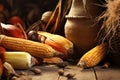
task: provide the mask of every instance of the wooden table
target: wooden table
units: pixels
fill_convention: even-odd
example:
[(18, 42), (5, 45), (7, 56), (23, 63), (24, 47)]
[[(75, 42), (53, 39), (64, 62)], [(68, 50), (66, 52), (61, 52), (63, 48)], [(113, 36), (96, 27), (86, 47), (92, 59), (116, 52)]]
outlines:
[[(75, 65), (68, 65), (64, 70), (64, 75), (66, 75), (70, 73), (75, 74), (74, 78), (72, 79), (68, 79), (68, 78), (64, 76), (59, 76), (58, 74), (58, 70), (61, 68), (59, 68), (55, 65), (39, 65), (41, 66), (36, 66), (32, 68), (38, 67), (37, 68), (41, 69), (42, 73), (42, 74), (35, 75), (34, 73), (29, 70), (25, 70), (28, 74), (31, 79), (29, 80), (120, 80), (120, 68), (116, 67), (112, 67), (105, 69), (101, 68), (101, 66), (97, 66), (93, 68), (86, 69), (82, 69), (78, 67)], [(18, 72), (20, 72), (19, 70)]]

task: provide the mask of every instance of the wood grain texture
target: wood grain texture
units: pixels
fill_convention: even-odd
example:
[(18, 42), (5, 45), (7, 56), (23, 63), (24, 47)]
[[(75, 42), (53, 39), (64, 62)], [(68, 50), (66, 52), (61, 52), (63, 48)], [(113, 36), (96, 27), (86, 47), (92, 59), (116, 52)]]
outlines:
[[(101, 66), (94, 67), (94, 70), (93, 68), (85, 69), (82, 70), (82, 69), (74, 65), (68, 65), (64, 70), (64, 76), (62, 76), (59, 77), (58, 72), (58, 70), (61, 68), (59, 68), (55, 65), (46, 65), (42, 66), (43, 65), (39, 66), (36, 66), (32, 68), (37, 68), (41, 69), (42, 73), (42, 74), (35, 75), (34, 73), (29, 70), (22, 70), (28, 73), (28, 77), (32, 78), (30, 80), (92, 80), (96, 80), (95, 73), (96, 71), (97, 80), (119, 80), (120, 78), (120, 68), (116, 67), (106, 68), (108, 69), (102, 69)], [(68, 73), (75, 74), (75, 75), (73, 79), (69, 79), (66, 77), (65, 76), (65, 75), (70, 74)], [(22, 71), (17, 70), (17, 74), (18, 73)], [(58, 77), (60, 78), (58, 79), (58, 78)]]

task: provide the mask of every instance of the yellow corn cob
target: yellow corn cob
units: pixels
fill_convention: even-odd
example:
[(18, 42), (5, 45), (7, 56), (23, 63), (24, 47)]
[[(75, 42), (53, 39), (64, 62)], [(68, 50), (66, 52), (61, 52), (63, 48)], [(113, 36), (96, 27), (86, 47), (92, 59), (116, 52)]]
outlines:
[(32, 57), (29, 53), (25, 52), (5, 52), (4, 55), (5, 55), (4, 58), (5, 56), (4, 61), (10, 63), (11, 64), (13, 68), (18, 69), (27, 69), (33, 66), (34, 64), (35, 66), (35, 62), (36, 62), (34, 58), (35, 57)]
[(61, 56), (61, 54), (60, 53), (55, 51), (51, 46), (41, 43), (28, 40), (17, 38), (9, 37), (2, 35), (0, 35), (0, 45), (1, 45), (5, 48), (10, 50), (21, 51), (27, 52), (31, 54), (32, 56), (40, 58), (43, 58), (57, 56)]
[(56, 34), (52, 34), (47, 32), (42, 31), (38, 31), (38, 34), (40, 34), (47, 37), (47, 38), (51, 39), (56, 42), (62, 46), (66, 49), (68, 53), (73, 53), (73, 43), (64, 37)]
[(77, 65), (80, 67), (85, 68), (93, 67), (98, 64), (102, 59), (103, 61), (103, 59), (107, 53), (107, 44), (105, 43), (101, 43), (103, 44), (98, 45), (83, 55), (79, 61)]

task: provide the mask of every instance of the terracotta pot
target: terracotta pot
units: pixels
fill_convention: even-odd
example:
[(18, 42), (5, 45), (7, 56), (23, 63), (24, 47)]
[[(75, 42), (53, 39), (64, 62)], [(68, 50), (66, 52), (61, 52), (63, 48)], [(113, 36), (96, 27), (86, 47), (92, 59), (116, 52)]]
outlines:
[(78, 53), (82, 55), (83, 54), (95, 46), (96, 46), (97, 42), (96, 38), (97, 36), (97, 34), (101, 26), (99, 22), (99, 24), (97, 23), (95, 23), (95, 18), (103, 11), (101, 7), (99, 7), (96, 5), (93, 4), (96, 3), (94, 4), (98, 3), (98, 0), (86, 0), (86, 3), (85, 1), (84, 3), (85, 0), (73, 0), (70, 11), (67, 16), (66, 15), (67, 20), (65, 24), (65, 34), (66, 38), (67, 38), (74, 43), (75, 49), (75, 53)]

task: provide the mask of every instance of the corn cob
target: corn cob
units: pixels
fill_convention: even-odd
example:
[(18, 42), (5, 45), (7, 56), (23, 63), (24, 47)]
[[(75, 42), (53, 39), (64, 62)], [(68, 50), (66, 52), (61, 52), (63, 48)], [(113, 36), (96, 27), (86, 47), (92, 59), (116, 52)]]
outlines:
[(105, 56), (107, 52), (107, 44), (105, 43), (101, 43), (103, 44), (98, 45), (89, 51), (84, 54), (79, 61), (77, 65), (80, 67), (85, 68), (93, 67), (98, 64), (102, 59), (103, 61), (103, 59)]
[(62, 63), (63, 61), (61, 58), (57, 57), (54, 57), (50, 58), (45, 58), (43, 59), (43, 63), (49, 64), (53, 64)]
[(73, 52), (73, 43), (64, 37), (56, 34), (52, 34), (47, 32), (42, 31), (38, 31), (38, 34), (42, 35), (48, 38), (62, 46), (67, 50), (67, 52), (72, 54)]
[(0, 61), (0, 80), (1, 80), (1, 78), (3, 71), (3, 64), (1, 58)]
[(28, 39), (42, 43), (44, 43), (50, 46), (57, 51), (61, 52), (61, 54), (62, 52), (64, 56), (63, 57), (63, 58), (67, 58), (68, 57), (67, 50), (63, 47), (65, 46), (63, 46), (57, 42), (56, 42), (53, 40), (43, 35), (39, 34), (35, 31), (30, 31), (28, 34)]
[(49, 45), (56, 50), (63, 53), (64, 56), (61, 58), (65, 58), (64, 59), (68, 57), (67, 50), (62, 46), (58, 43), (57, 43), (54, 41), (48, 38), (45, 40), (45, 44)]
[(32, 56), (40, 58), (52, 57), (55, 56), (62, 56), (62, 54), (58, 52), (55, 51), (51, 46), (41, 43), (28, 40), (18, 38), (8, 37), (4, 35), (0, 35), (0, 45), (1, 45), (5, 48), (9, 50), (21, 51), (30, 53)]
[(11, 64), (13, 68), (18, 69), (27, 69), (33, 66), (34, 64), (35, 66), (35, 62), (36, 62), (34, 58), (35, 57), (32, 57), (29, 53), (25, 52), (6, 52), (4, 53), (5, 57), (4, 61), (10, 63)]

